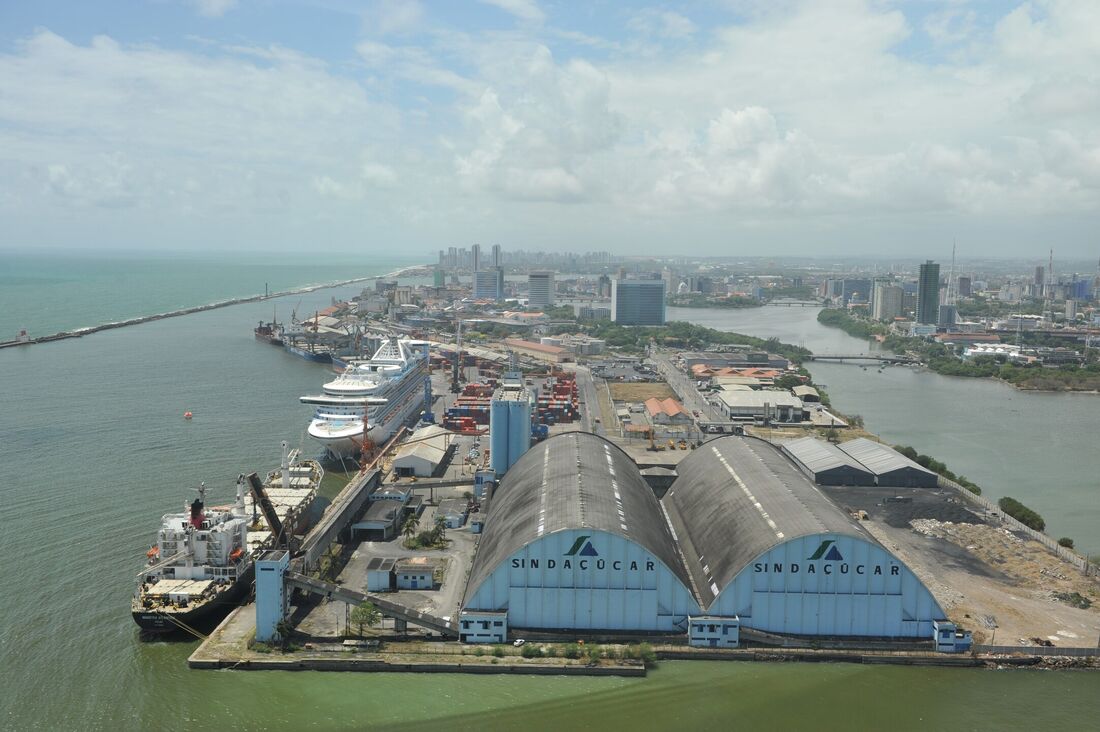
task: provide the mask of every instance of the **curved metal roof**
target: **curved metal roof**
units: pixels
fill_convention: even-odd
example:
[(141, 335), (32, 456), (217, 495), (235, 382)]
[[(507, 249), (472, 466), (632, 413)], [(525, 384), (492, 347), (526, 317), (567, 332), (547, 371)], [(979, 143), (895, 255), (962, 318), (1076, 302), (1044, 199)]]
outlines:
[(680, 462), (677, 468), (679, 475), (663, 499), (705, 609), (745, 566), (767, 550), (790, 539), (821, 533), (848, 535), (876, 543), (851, 517), (817, 489), (778, 448), (763, 440), (751, 437), (727, 436), (706, 443)]
[(869, 482), (873, 482), (874, 474), (857, 460), (832, 443), (810, 436), (806, 436), (782, 442), (781, 449), (816, 476), (837, 469), (848, 470), (850, 474), (864, 479)]
[(659, 503), (634, 463), (619, 447), (591, 433), (570, 432), (551, 437), (528, 450), (508, 471), (493, 495), (492, 513), (486, 520), (466, 589), (466, 598), (470, 597), (499, 564), (526, 545), (555, 532), (580, 528), (598, 530), (623, 537), (637, 544), (661, 561), (690, 589), (690, 580)]
[(889, 446), (862, 437), (841, 443), (837, 447), (852, 458), (856, 460), (877, 476), (887, 475), (896, 471), (911, 471), (922, 474), (927, 475), (932, 483), (937, 479), (935, 474), (897, 451)]

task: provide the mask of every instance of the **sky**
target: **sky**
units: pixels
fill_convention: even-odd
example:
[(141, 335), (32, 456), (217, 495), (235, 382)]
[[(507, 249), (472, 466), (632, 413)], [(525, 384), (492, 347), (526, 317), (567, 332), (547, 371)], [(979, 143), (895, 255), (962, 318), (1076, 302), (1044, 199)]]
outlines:
[(1034, 0), (1030, 2), (725, 0), (651, 4), (591, 0), (407, 0), (151, 0), (147, 2), (0, 2), (0, 249), (163, 250), (418, 254), (475, 243), (531, 250), (610, 251), (617, 254), (950, 256), (952, 240), (969, 256), (1100, 256), (1100, 1)]

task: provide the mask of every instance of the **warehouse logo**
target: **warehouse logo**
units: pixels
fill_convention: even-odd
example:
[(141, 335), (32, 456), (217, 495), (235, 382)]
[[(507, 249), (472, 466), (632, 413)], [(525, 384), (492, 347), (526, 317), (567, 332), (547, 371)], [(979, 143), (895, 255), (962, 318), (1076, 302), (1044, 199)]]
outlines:
[(900, 566), (896, 564), (883, 565), (851, 564), (845, 561), (835, 541), (830, 539), (822, 541), (813, 554), (807, 558), (806, 563), (760, 562), (754, 563), (753, 568), (754, 573), (782, 574), (780, 573), (814, 575), (821, 574), (830, 576), (836, 574), (843, 575), (900, 576)]
[(843, 558), (837, 548), (834, 540), (826, 540), (821, 542), (818, 548), (807, 560), (843, 561)]
[(591, 536), (579, 536), (571, 547), (565, 554), (565, 556), (584, 556), (593, 557), (598, 556), (598, 553), (589, 540)]

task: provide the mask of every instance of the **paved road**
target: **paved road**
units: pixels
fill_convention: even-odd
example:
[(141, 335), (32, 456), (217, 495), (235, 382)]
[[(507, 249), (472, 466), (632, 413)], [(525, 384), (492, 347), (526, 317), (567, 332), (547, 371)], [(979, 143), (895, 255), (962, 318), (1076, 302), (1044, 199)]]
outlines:
[(601, 413), (598, 394), (590, 369), (586, 366), (576, 365), (575, 368), (580, 402), (581, 424), (584, 430), (598, 434), (604, 434), (603, 426), (595, 422)]
[(654, 353), (649, 357), (655, 362), (658, 371), (672, 389), (676, 392), (685, 408), (691, 412), (699, 411), (700, 419), (706, 421), (725, 421), (724, 417), (718, 414), (716, 409), (706, 401), (696, 388), (694, 382), (672, 364), (670, 357), (663, 353)]

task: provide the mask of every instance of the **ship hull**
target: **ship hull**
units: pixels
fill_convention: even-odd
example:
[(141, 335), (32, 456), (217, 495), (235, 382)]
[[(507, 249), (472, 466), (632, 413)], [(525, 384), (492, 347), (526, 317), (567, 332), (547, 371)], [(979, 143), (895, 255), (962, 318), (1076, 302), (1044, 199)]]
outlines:
[(251, 587), (254, 576), (254, 567), (250, 566), (236, 582), (210, 600), (184, 612), (167, 613), (145, 610), (132, 610), (132, 616), (135, 622), (144, 632), (161, 634), (184, 631), (180, 623), (188, 627), (200, 629), (210, 627), (224, 618), (231, 609), (238, 606), (247, 595)]
[(284, 347), (287, 352), (313, 362), (322, 363), (331, 363), (332, 359), (331, 353), (327, 352), (313, 352), (284, 342)]

